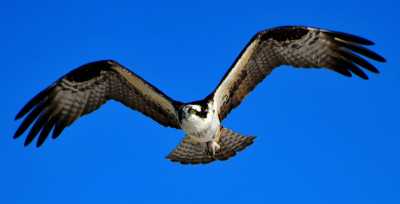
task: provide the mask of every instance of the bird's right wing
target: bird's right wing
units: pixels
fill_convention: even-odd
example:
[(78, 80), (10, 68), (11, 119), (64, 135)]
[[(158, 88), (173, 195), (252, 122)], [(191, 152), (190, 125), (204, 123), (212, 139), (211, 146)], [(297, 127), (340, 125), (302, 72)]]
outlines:
[(52, 138), (56, 138), (60, 135), (64, 128), (72, 124), (75, 120), (84, 115), (93, 112), (106, 102), (111, 99), (118, 101), (131, 108), (137, 110), (150, 117), (162, 125), (169, 127), (180, 128), (176, 109), (181, 103), (170, 98), (155, 87), (121, 65), (115, 61), (109, 60), (102, 60), (83, 65), (67, 74), (42, 91), (29, 101), (20, 111), (15, 118), (19, 119), (29, 113), (25, 118), (17, 130), (14, 136), (16, 138), (22, 135), (32, 123), (33, 125), (25, 141), (25, 145), (29, 145), (40, 131), (37, 146), (41, 146), (51, 131), (53, 130)]
[(346, 76), (352, 76), (352, 73), (364, 79), (369, 79), (361, 68), (377, 73), (379, 71), (362, 56), (381, 62), (385, 62), (384, 58), (376, 53), (364, 47), (374, 43), (363, 38), (350, 34), (311, 27), (299, 26), (283, 26), (262, 31), (257, 33), (250, 41), (227, 72), (213, 93), (206, 98), (215, 102), (219, 115), (220, 120), (223, 120), (234, 108), (238, 106), (249, 93), (266, 77), (276, 68), (282, 65), (290, 65), (297, 68), (326, 68)]

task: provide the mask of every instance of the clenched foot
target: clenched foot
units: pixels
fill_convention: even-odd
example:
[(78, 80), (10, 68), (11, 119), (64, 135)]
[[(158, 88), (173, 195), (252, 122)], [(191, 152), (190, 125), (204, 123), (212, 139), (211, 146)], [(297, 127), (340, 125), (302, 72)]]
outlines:
[(209, 141), (211, 142), (207, 142), (207, 152), (212, 156), (214, 156), (216, 152), (220, 149), (220, 145), (217, 142), (213, 141)]

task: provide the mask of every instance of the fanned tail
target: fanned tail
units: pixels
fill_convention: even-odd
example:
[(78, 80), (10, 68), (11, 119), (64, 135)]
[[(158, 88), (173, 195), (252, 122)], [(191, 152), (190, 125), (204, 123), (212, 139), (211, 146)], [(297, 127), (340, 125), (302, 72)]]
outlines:
[(191, 140), (189, 136), (185, 136), (182, 141), (166, 158), (174, 162), (178, 162), (182, 164), (206, 164), (216, 160), (226, 160), (236, 155), (236, 153), (243, 150), (247, 147), (252, 144), (255, 138), (254, 136), (244, 136), (225, 128), (221, 128), (220, 138), (218, 142), (220, 149), (213, 156), (207, 151), (207, 147), (206, 143), (199, 143)]

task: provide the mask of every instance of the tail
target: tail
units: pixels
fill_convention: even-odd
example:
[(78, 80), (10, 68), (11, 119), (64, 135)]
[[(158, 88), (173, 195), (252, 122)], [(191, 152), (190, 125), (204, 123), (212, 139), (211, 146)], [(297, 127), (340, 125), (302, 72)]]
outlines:
[(205, 143), (199, 143), (191, 140), (189, 136), (185, 136), (182, 141), (166, 158), (174, 162), (179, 162), (182, 164), (206, 164), (216, 160), (226, 160), (236, 155), (236, 153), (244, 149), (248, 146), (252, 144), (255, 138), (254, 136), (243, 136), (230, 130), (225, 128), (221, 128), (221, 133), (219, 141), (217, 141), (221, 148), (213, 156), (208, 152)]

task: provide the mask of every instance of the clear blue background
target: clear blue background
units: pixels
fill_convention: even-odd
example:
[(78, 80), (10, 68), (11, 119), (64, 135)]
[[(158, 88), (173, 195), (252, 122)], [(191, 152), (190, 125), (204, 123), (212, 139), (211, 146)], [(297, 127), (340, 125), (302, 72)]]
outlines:
[[(288, 1), (168, 1), (68, 1), (4, 1), (0, 7), (1, 71), (2, 113), (0, 119), (1, 124), (0, 155), (0, 204), (27, 203), (200, 203), (365, 203), (400, 203), (399, 148), (400, 141), (399, 120), (400, 89), (399, 34), (399, 2), (386, 0), (376, 1)], [(346, 78), (326, 70), (297, 70), (286, 68), (278, 69), (266, 80), (224, 121), (224, 125), (244, 134), (254, 134), (258, 137), (254, 145), (229, 161), (202, 166), (184, 166), (169, 162), (164, 157), (180, 142), (183, 132), (172, 129), (162, 128), (149, 119), (114, 102), (108, 103), (95, 113), (81, 119), (65, 131), (57, 141), (49, 140), (40, 150), (33, 147), (23, 148), (23, 139), (13, 141), (12, 136), (20, 122), (13, 121), (15, 114), (33, 96), (63, 74), (86, 62), (107, 58), (118, 60), (174, 98), (185, 101), (202, 98), (212, 90), (243, 47), (254, 33), (265, 28), (289, 24), (311, 25), (352, 33), (374, 40), (377, 44), (372, 48), (388, 58), (387, 64), (376, 64), (382, 73), (366, 81), (356, 78)]]

